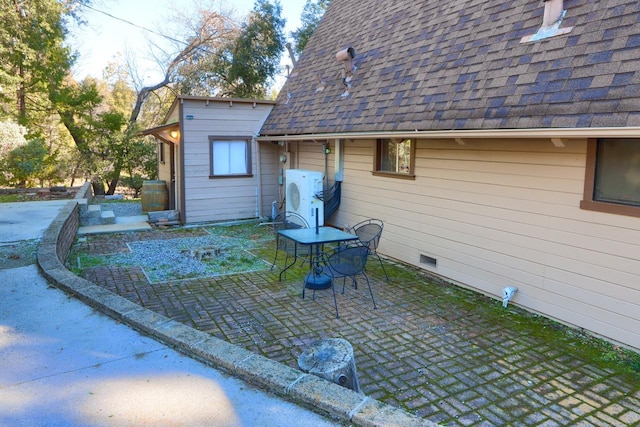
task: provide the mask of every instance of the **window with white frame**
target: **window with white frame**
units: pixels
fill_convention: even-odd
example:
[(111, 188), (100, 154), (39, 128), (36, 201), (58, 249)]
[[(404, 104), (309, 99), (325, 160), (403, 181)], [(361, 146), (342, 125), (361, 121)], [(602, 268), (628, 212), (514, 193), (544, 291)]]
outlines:
[(211, 177), (248, 176), (252, 174), (251, 167), (251, 150), (250, 139), (209, 137), (210, 145), (210, 173)]

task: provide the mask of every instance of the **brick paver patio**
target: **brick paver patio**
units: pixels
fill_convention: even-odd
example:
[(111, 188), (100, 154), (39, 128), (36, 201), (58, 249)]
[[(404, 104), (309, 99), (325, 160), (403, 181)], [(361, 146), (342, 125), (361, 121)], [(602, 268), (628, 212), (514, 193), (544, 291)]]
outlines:
[[(337, 293), (340, 318), (336, 319), (331, 290), (317, 291), (314, 297), (300, 298), (304, 268), (293, 269), (282, 283), (278, 281), (278, 269), (208, 278), (202, 278), (150, 284), (140, 267), (90, 267), (82, 272), (83, 277), (149, 309), (252, 351), (296, 368), (298, 355), (314, 340), (329, 337), (341, 337), (353, 344), (362, 391), (369, 396), (403, 408), (443, 425), (521, 426), (599, 426), (640, 425), (640, 374), (626, 374), (613, 364), (608, 366), (594, 359), (593, 354), (599, 351), (575, 332), (527, 313), (511, 305), (504, 310), (500, 302), (448, 284), (436, 283), (411, 267), (390, 263), (386, 264), (392, 282), (387, 283), (376, 261), (369, 264), (368, 268), (378, 309), (374, 310), (368, 290), (362, 280), (356, 290), (348, 285), (344, 295)], [(149, 232), (90, 236), (75, 246), (75, 252), (99, 255), (128, 251), (127, 242), (182, 237), (180, 230), (154, 230)], [(258, 255), (269, 262), (273, 255), (272, 242), (265, 242)], [(189, 235), (207, 234), (205, 229), (189, 230)]]

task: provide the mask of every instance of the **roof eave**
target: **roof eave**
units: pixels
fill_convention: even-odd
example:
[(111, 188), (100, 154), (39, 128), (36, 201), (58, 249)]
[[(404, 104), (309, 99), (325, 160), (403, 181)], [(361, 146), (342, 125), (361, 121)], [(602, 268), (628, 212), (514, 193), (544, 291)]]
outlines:
[(140, 134), (146, 136), (150, 135), (166, 143), (177, 144), (179, 143), (179, 137), (173, 137), (170, 133), (177, 131), (179, 132), (179, 123), (171, 123), (148, 129), (141, 131)]
[(542, 128), (520, 129), (498, 129), (464, 130), (410, 131), (400, 131), (388, 132), (380, 131), (358, 132), (316, 133), (311, 134), (279, 135), (263, 135), (256, 137), (257, 141), (293, 141), (339, 139), (363, 139), (396, 138), (445, 139), (474, 139), (497, 138), (503, 139), (516, 138), (541, 139), (562, 138), (571, 139), (594, 138), (640, 138), (640, 127), (593, 127), (591, 128)]

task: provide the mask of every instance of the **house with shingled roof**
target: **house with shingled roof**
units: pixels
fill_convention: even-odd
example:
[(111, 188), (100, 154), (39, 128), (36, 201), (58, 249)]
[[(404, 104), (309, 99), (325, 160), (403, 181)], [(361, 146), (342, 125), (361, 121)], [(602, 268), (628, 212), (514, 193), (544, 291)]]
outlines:
[(283, 171), (290, 168), (322, 171), (327, 189), (341, 183), (340, 205), (324, 222), (340, 227), (368, 218), (380, 218), (385, 225), (378, 253), (422, 269), (444, 280), (502, 300), (505, 287), (518, 288), (508, 302), (636, 349), (640, 349), (640, 61), (640, 3), (632, 0), (604, 0), (591, 2), (568, 0), (490, 2), (477, 0), (423, 1), (372, 0), (334, 0), (296, 64), (259, 134), (263, 179), (277, 184), (280, 204), (285, 197)]

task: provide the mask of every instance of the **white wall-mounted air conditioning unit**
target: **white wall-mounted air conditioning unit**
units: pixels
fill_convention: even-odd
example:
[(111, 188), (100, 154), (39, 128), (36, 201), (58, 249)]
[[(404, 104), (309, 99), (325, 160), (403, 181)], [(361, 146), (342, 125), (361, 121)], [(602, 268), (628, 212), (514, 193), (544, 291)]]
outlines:
[(321, 172), (299, 169), (290, 169), (286, 171), (286, 210), (290, 212), (294, 212), (299, 215), (307, 221), (309, 227), (315, 227), (316, 223), (320, 226), (324, 224), (324, 203), (319, 197), (323, 190), (323, 177)]

